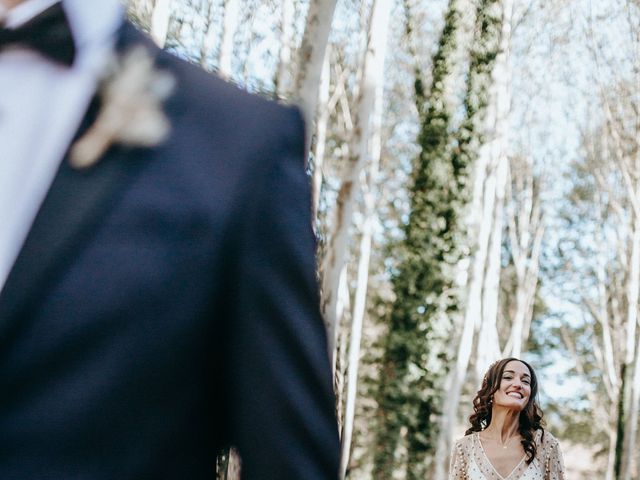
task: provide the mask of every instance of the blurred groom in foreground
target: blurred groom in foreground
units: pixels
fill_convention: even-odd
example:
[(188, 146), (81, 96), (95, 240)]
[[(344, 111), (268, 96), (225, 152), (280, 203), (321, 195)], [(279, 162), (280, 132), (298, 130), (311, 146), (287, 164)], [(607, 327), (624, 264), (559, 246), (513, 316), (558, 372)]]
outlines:
[(247, 94), (156, 48), (125, 19), (118, 0), (0, 0), (0, 337), (0, 479), (28, 479), (214, 479), (216, 451), (226, 445), (236, 445), (243, 460), (243, 479), (330, 479), (338, 477), (338, 441), (324, 327), (319, 315), (308, 181), (304, 171), (304, 128), (298, 111)]

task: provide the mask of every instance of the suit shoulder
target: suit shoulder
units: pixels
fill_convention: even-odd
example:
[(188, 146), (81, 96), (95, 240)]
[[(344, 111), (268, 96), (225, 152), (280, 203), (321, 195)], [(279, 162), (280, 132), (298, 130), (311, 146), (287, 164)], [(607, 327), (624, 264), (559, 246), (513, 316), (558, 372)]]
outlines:
[(299, 131), (304, 128), (302, 117), (298, 107), (289, 105), (251, 93), (211, 72), (206, 71), (198, 66), (167, 52), (163, 52), (162, 64), (174, 75), (176, 82), (176, 92), (184, 104), (195, 113), (206, 116), (208, 114), (225, 113), (217, 116), (217, 122), (223, 122), (235, 125), (242, 125), (245, 130), (253, 127), (266, 134), (280, 132), (284, 130)]
[[(125, 21), (121, 28), (116, 48), (121, 51), (125, 51), (136, 45), (143, 45), (153, 56), (156, 60), (156, 67), (171, 74), (176, 82), (174, 100), (196, 113), (203, 111), (215, 112), (219, 108), (224, 108), (225, 117), (243, 117), (245, 127), (250, 125), (249, 118), (263, 119), (267, 116), (271, 121), (260, 126), (262, 130), (268, 130), (270, 126), (301, 123), (301, 116), (297, 107), (286, 106), (274, 100), (265, 98), (249, 92), (221, 78), (217, 75), (206, 71), (201, 67), (187, 61), (172, 53), (159, 49), (147, 35), (142, 32), (129, 21)], [(218, 123), (222, 119), (217, 117)]]

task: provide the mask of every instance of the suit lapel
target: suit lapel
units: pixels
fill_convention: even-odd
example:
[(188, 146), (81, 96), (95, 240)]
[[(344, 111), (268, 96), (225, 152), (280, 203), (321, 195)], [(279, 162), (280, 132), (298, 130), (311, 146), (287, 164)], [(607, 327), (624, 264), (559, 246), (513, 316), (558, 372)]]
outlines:
[[(96, 165), (86, 170), (76, 170), (70, 167), (66, 158), (62, 163), (9, 275), (4, 287), (0, 293), (0, 339), (6, 339), (6, 327), (11, 323), (10, 319), (26, 315), (57, 275), (60, 269), (64, 267), (98, 227), (104, 217), (119, 198), (118, 194), (124, 190), (144, 163), (144, 157), (150, 154), (148, 150), (122, 148), (114, 145)], [(135, 43), (149, 43), (126, 21), (119, 34), (117, 49), (120, 53)], [(79, 131), (81, 132), (89, 126), (95, 117), (95, 108), (90, 108)]]

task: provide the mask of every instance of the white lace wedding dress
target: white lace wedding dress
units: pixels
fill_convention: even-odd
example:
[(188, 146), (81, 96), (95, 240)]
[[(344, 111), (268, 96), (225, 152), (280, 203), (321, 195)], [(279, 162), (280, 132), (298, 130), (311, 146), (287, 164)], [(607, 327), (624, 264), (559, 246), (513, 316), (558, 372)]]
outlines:
[(564, 468), (562, 455), (557, 440), (548, 432), (537, 431), (534, 437), (537, 447), (536, 455), (532, 462), (527, 464), (525, 456), (509, 475), (503, 477), (495, 469), (485, 454), (477, 432), (466, 436), (456, 442), (452, 452), (449, 480), (565, 480)]

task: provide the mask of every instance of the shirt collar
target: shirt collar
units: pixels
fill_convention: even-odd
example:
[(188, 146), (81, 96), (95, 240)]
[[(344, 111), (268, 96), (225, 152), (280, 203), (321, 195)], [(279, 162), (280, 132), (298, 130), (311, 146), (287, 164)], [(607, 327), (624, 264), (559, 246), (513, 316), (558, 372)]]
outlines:
[(25, 0), (14, 7), (7, 10), (6, 7), (0, 7), (5, 13), (5, 26), (11, 29), (16, 28), (27, 22), (32, 18), (57, 2), (59, 0)]
[[(106, 43), (111, 41), (123, 20), (123, 8), (118, 0), (61, 0), (68, 19), (77, 49), (81, 52), (87, 46)], [(7, 11), (4, 7), (0, 7), (0, 19), (4, 14), (6, 28), (16, 28), (25, 23), (29, 20), (60, 0), (26, 0)]]

